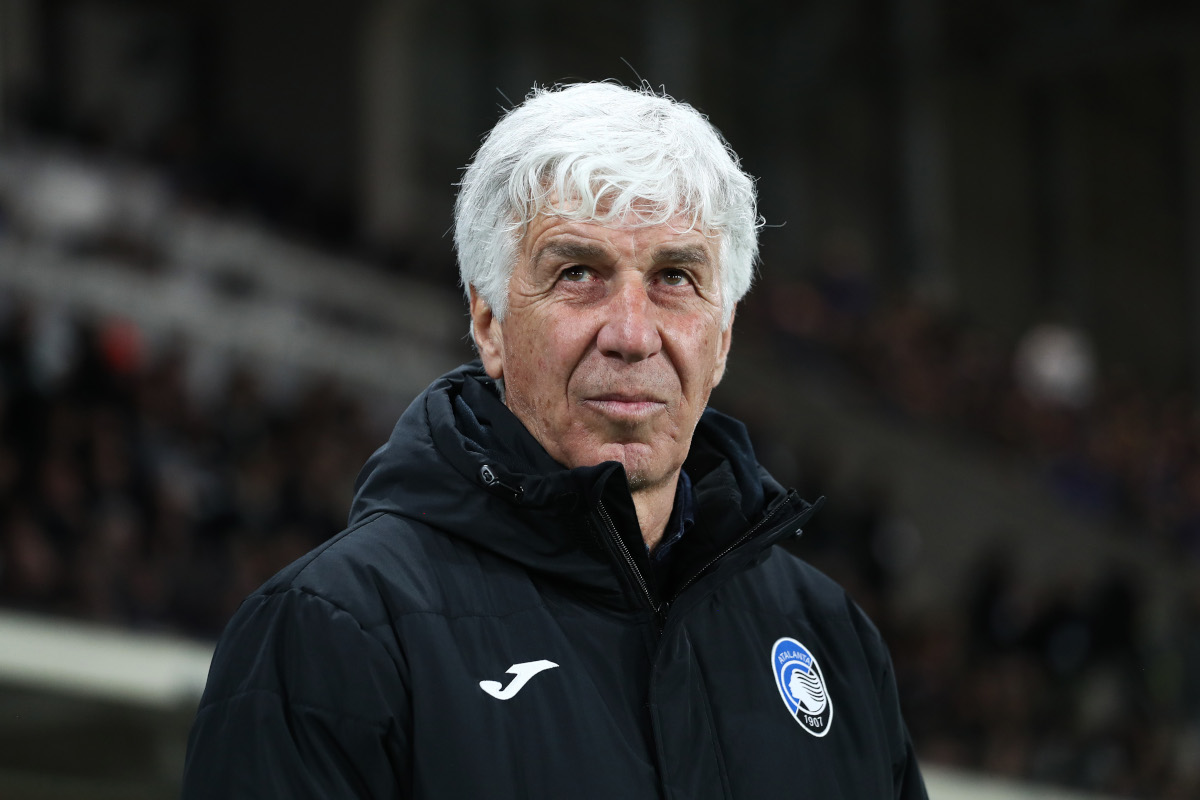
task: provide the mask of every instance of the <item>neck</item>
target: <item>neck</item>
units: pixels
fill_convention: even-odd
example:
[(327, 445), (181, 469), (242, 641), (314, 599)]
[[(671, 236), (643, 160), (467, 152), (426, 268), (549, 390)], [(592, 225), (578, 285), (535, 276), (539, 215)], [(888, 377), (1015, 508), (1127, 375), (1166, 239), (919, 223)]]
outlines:
[(670, 518), (674, 504), (678, 480), (678, 471), (672, 478), (657, 485), (633, 491), (632, 497), (643, 538), (648, 548), (652, 551), (663, 538), (666, 525)]

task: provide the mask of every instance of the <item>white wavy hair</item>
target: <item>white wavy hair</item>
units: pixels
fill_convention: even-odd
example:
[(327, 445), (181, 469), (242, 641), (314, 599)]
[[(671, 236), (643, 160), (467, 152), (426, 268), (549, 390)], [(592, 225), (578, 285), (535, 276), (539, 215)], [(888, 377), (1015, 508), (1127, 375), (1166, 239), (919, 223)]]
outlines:
[(522, 104), (508, 112), (489, 133), (464, 174), (455, 205), (455, 244), (464, 291), (474, 288), (501, 321), (507, 310), (508, 286), (526, 227), (540, 213), (551, 213), (573, 219), (645, 225), (663, 224), (681, 215), (696, 229), (718, 238), (719, 273), (724, 327), (730, 322), (734, 306), (750, 290), (761, 222), (757, 212), (754, 179), (742, 170), (737, 156), (709, 120), (689, 105), (654, 92), (647, 84), (633, 90), (609, 81), (533, 89)]

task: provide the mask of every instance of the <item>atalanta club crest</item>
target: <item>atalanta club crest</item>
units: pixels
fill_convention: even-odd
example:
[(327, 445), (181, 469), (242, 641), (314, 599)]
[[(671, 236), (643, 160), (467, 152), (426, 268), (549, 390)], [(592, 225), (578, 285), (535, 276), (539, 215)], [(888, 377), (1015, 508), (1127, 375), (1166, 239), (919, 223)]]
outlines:
[(806, 647), (794, 639), (785, 637), (775, 641), (772, 652), (772, 665), (777, 686), (786, 708), (801, 727), (816, 737), (823, 737), (829, 732), (833, 713), (832, 702), (817, 660)]

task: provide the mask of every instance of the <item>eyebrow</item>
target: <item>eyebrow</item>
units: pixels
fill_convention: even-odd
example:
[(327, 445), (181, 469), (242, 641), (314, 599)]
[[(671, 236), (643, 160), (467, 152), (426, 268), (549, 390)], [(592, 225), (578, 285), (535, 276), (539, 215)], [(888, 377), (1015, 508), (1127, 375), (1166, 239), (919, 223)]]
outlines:
[[(536, 253), (534, 260), (535, 266), (539, 266), (544, 259), (553, 257), (566, 261), (578, 261), (588, 263), (593, 263), (610, 258), (610, 252), (605, 248), (598, 245), (578, 242), (563, 241), (550, 243)], [(653, 260), (655, 264), (670, 264), (700, 266), (709, 265), (711, 260), (707, 249), (699, 245), (687, 245), (681, 246), (665, 245), (653, 250)]]
[(698, 266), (707, 265), (711, 262), (707, 249), (698, 245), (677, 246), (665, 245), (655, 250), (653, 255), (655, 263), (666, 263)]
[(574, 242), (553, 242), (539, 250), (534, 259), (535, 265), (539, 265), (544, 258), (552, 256), (567, 261), (595, 262), (609, 257), (606, 249), (597, 245)]

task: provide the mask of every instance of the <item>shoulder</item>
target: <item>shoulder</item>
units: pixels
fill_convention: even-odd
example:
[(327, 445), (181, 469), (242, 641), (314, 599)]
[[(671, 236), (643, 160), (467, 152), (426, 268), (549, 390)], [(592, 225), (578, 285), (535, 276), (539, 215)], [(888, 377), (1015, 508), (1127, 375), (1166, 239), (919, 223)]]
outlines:
[[(449, 532), (394, 513), (380, 512), (369, 516), (335, 536), (275, 575), (254, 593), (244, 603), (287, 604), (287, 597), (298, 595), (350, 616), (367, 633), (394, 636), (398, 621), (408, 617), (438, 617), (449, 618), (502, 615), (542, 603), (525, 572), (513, 562), (498, 557)], [(479, 591), (486, 584), (488, 592)]]
[(205, 700), (257, 691), (280, 692), (296, 698), (328, 696), (330, 686), (353, 680), (355, 675), (402, 676), (407, 672), (408, 651), (400, 631), (406, 627), (406, 619), (455, 613), (454, 584), (469, 581), (469, 577), (447, 577), (446, 563), (470, 563), (461, 544), (431, 529), (397, 516), (380, 512), (347, 529), (280, 571), (241, 603), (218, 642)]
[(801, 606), (817, 616), (830, 617), (842, 617), (853, 604), (842, 586), (811, 564), (780, 546), (773, 546), (757, 568), (755, 578), (771, 594), (773, 601), (784, 607)]
[(800, 622), (820, 637), (860, 652), (874, 674), (879, 675), (888, 668), (889, 657), (885, 643), (877, 627), (841, 585), (805, 560), (777, 545), (759, 566), (754, 579), (767, 595), (766, 601), (787, 616)]
[(383, 512), (371, 515), (336, 535), (277, 573), (246, 600), (266, 601), (292, 594), (303, 594), (315, 597), (352, 615), (365, 627), (376, 625), (389, 603), (396, 611), (421, 610), (434, 600), (421, 590), (428, 582), (421, 579), (421, 573), (427, 571), (435, 560), (429, 556), (429, 548), (438, 544), (438, 537), (405, 519)]

